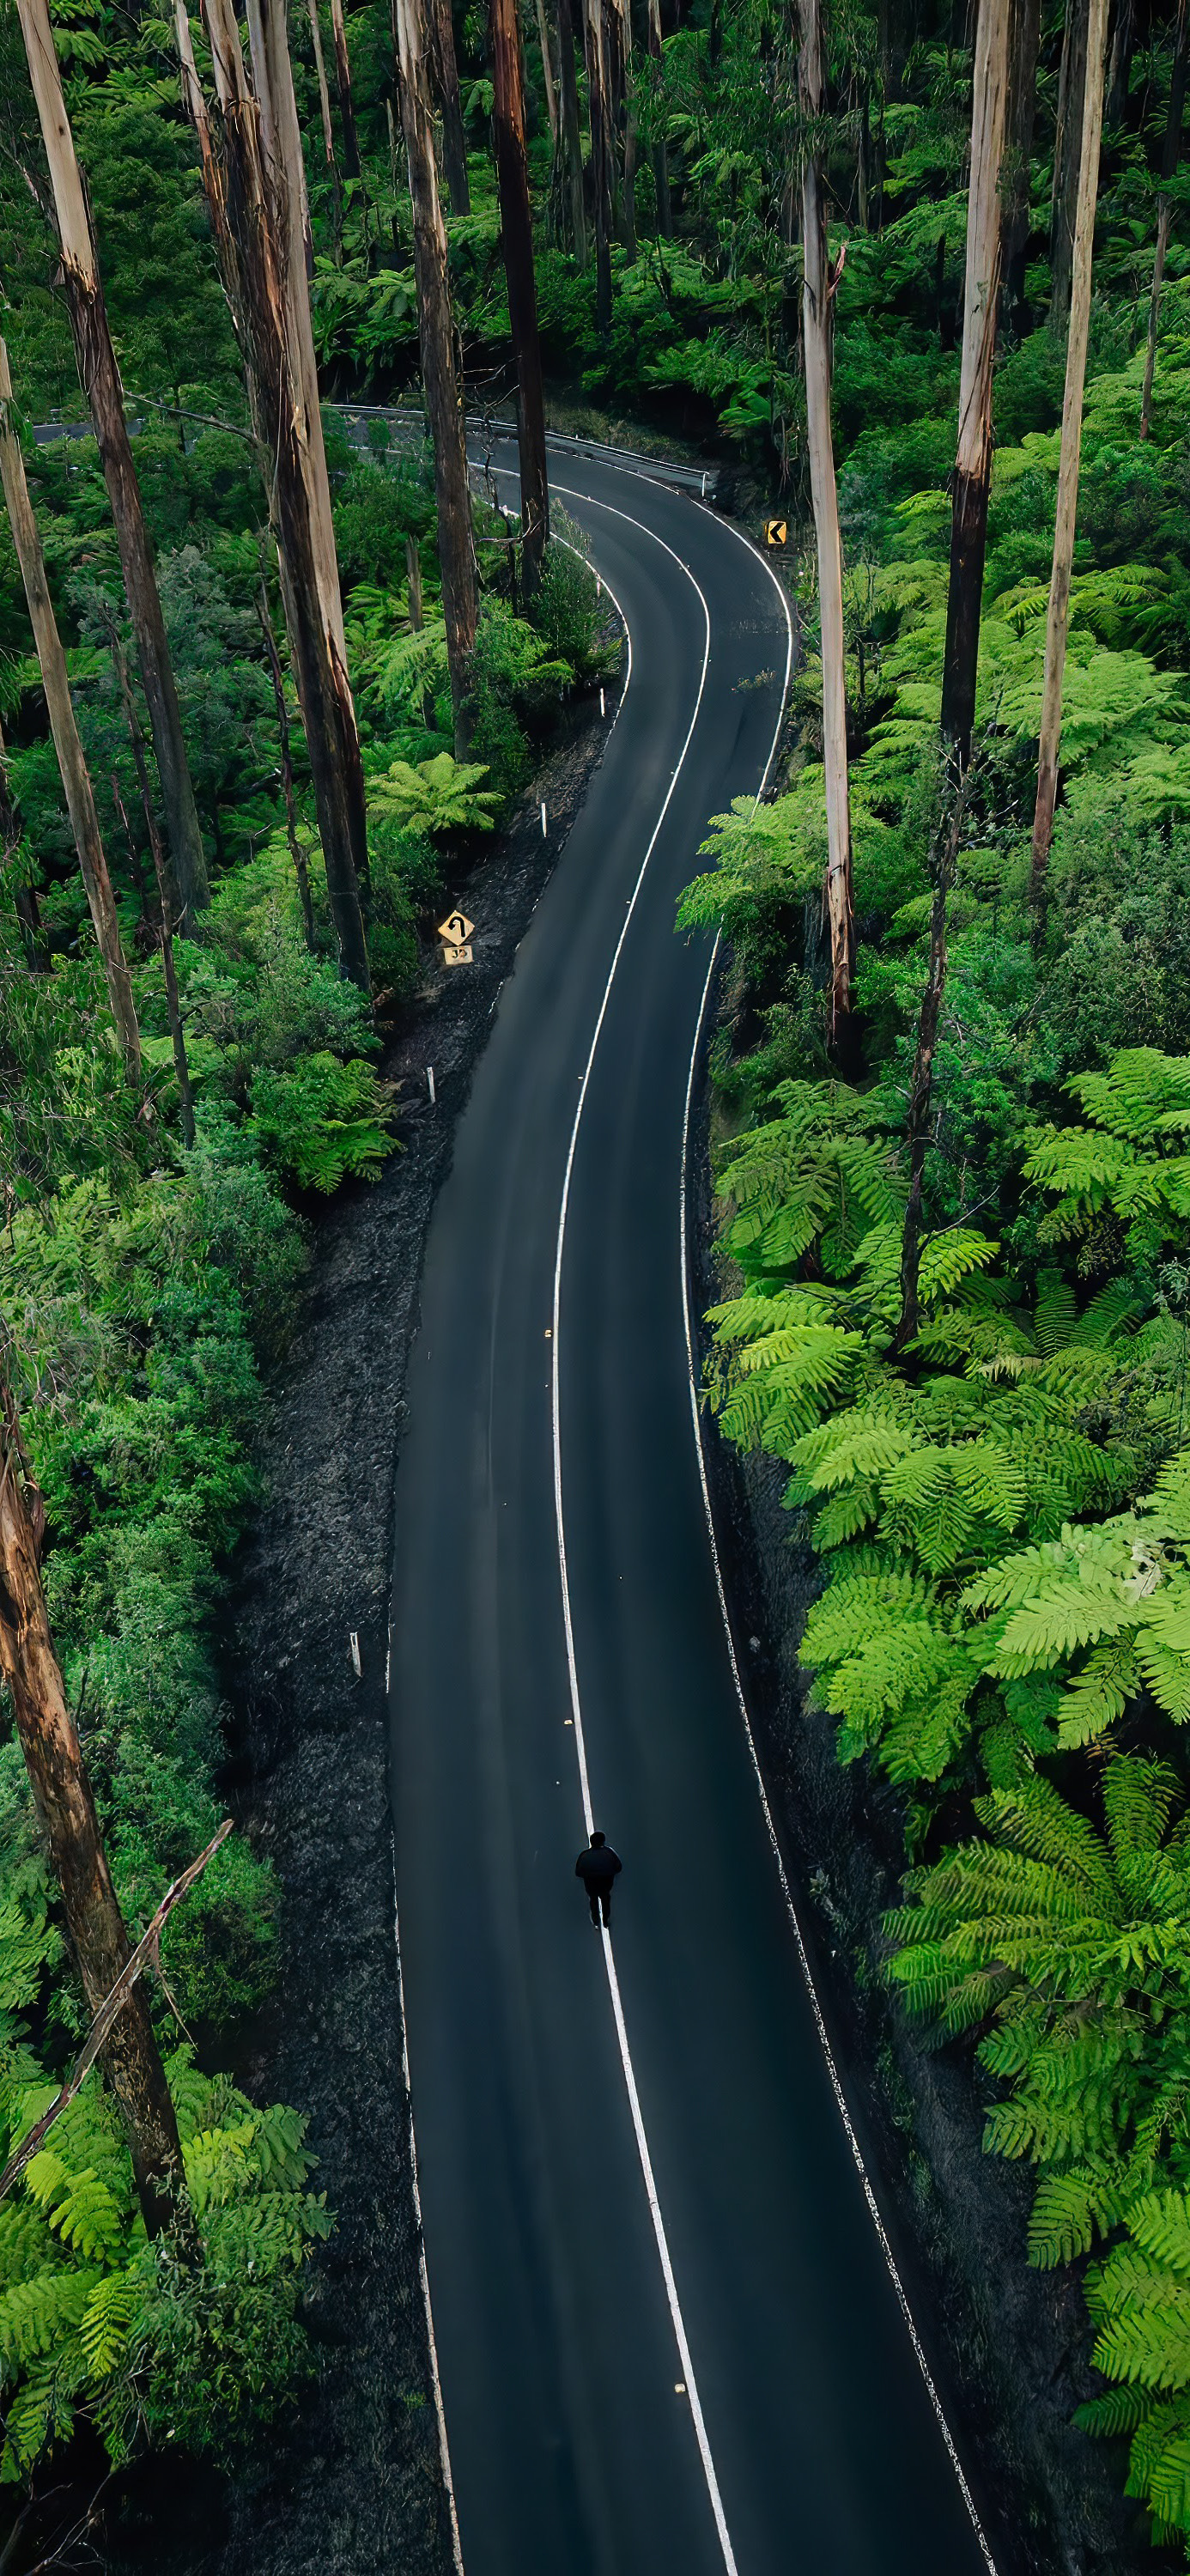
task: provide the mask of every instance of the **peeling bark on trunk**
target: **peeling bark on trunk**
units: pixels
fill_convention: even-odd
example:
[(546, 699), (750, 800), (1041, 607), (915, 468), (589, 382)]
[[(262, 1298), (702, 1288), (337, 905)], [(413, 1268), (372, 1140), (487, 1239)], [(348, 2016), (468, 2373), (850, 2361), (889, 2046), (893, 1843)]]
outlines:
[(591, 143), (591, 174), (596, 252), (596, 322), (601, 338), (610, 332), (612, 313), (612, 290), (610, 252), (612, 225), (612, 183), (611, 112), (605, 0), (583, 0)]
[(61, 251), (62, 279), (80, 377), (89, 405), (112, 512), (153, 736), (181, 917), (188, 919), (209, 900), (205, 856), (184, 741), (177, 693), (124, 411), (122, 390), (107, 319), (89, 212), (67, 117), (46, 0), (18, 0), (19, 14), (50, 174)]
[(1062, 48), (1051, 216), (1051, 260), (1053, 281), (1050, 314), (1051, 327), (1064, 330), (1070, 313), (1075, 234), (1079, 193), (1088, 45), (1089, 0), (1068, 0)]
[(1000, 273), (1001, 214), (999, 188), (1006, 118), (1011, 0), (981, 0), (974, 67), (972, 126), (958, 432), (952, 503), (952, 530), (941, 712), (941, 735), (954, 746), (961, 766), (969, 759), (975, 712), (979, 635), (992, 452), (992, 386)]
[[(341, 604), (309, 318), (299, 181), (300, 145), (284, 24), (270, 0), (250, 0), (249, 21), (255, 91), (249, 88), (232, 0), (209, 0), (205, 13), (217, 91), (219, 149), (208, 136), (202, 154), (204, 180), (221, 267), (240, 344), (280, 565), (291, 657), (307, 741), (341, 972), (366, 990), (370, 981), (358, 885), (367, 865), (365, 797), (357, 727), (347, 670)], [(178, 0), (177, 25), (188, 104), (197, 85), (187, 67), (189, 33), (183, 0)]]
[(457, 756), (466, 755), (470, 666), (478, 620), (478, 582), (466, 457), (464, 412), (448, 280), (446, 235), (439, 197), (427, 84), (427, 43), (424, 0), (397, 0), (402, 104), (412, 210), (422, 372), (434, 453), (439, 553)]
[(442, 119), (442, 159), (452, 213), (458, 217), (471, 214), (465, 131), (461, 103), (451, 0), (427, 0), (426, 21), (430, 85)]
[[(0, 1673), (8, 1687), (16, 1728), (63, 1899), (69, 1938), (91, 2015), (99, 2011), (132, 1950), (110, 1876), (91, 1789), (49, 1626), (39, 1567), (45, 1508), (32, 1477), (11, 1392), (0, 1377)], [(151, 2236), (187, 2217), (178, 2127), (141, 1986), (132, 1991), (105, 2043), (101, 2061), (123, 2117), (146, 2228)]]
[(342, 0), (330, 0), (333, 45), (343, 141), (343, 166), (348, 179), (359, 179), (361, 175), (361, 162), (355, 117), (351, 75)]
[(28, 488), (19, 439), (11, 418), (12, 389), (6, 345), (0, 338), (0, 473), (40, 667), (53, 741), (93, 927), (103, 963), (112, 1015), (122, 1048), (127, 1080), (138, 1091), (142, 1080), (141, 1047), (130, 976), (121, 941), (118, 919), (88, 768), (75, 717), (64, 656), (45, 571), (44, 558)]
[(549, 531), (549, 507), (543, 391), (526, 152), (522, 72), (515, 0), (490, 0), (490, 35), (494, 93), (493, 126), (501, 218), (502, 244), (517, 376), (517, 412), (521, 495), (522, 579), (526, 599), (536, 590)]
[(266, 587), (262, 576), (256, 604), (273, 692), (278, 734), (283, 795), (286, 810), (287, 836), (301, 903), (306, 944), (312, 954), (315, 948), (314, 918), (307, 860), (298, 832), (289, 718), (285, 702), (283, 672), (272, 623)]
[(1027, 253), (1030, 234), (1030, 185), (1040, 32), (1040, 0), (1014, 0), (1010, 48), (1007, 132), (1002, 202), (1003, 247), (1002, 268), (1015, 326), (1020, 333), (1028, 321), (1025, 291)]
[(1040, 926), (1057, 793), (1065, 657), (1078, 491), (1083, 397), (1091, 296), (1093, 245), (1101, 138), (1107, 0), (1091, 0), (1082, 138), (1053, 557), (1048, 609), (1037, 793), (1033, 832), (1030, 899)]
[(1173, 211), (1171, 187), (1180, 159), (1187, 79), (1187, 0), (1179, 0), (1167, 122), (1163, 148), (1154, 267), (1148, 321), (1146, 355), (1139, 434), (1145, 440), (1149, 433), (1158, 330), (1163, 283)]
[(558, 34), (560, 105), (572, 247), (579, 272), (585, 271), (589, 256), (586, 215), (581, 122), (579, 109), (572, 0), (555, 0)]
[(809, 463), (817, 548), (822, 656), (824, 772), (828, 849), (826, 900), (831, 942), (831, 1042), (837, 1048), (844, 1040), (850, 1012), (854, 941), (841, 550), (831, 417), (831, 304), (834, 283), (828, 268), (821, 147), (812, 130), (823, 116), (825, 73), (819, 0), (800, 0), (799, 91), (810, 138), (801, 174), (804, 269), (803, 322)]

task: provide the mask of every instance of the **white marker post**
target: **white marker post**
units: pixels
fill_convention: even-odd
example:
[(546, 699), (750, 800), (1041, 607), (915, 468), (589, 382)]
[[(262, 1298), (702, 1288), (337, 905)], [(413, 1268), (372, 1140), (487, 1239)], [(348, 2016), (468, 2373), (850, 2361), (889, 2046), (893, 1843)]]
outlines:
[(429, 1102), (431, 1106), (435, 1106), (436, 1100), (434, 1069), (431, 1065), (426, 1067)]
[(600, 694), (600, 708), (601, 718), (605, 717), (606, 713), (605, 698), (605, 690), (601, 685)]
[(540, 809), (541, 817), (541, 828), (543, 838), (547, 837), (547, 823), (546, 804), (542, 800)]

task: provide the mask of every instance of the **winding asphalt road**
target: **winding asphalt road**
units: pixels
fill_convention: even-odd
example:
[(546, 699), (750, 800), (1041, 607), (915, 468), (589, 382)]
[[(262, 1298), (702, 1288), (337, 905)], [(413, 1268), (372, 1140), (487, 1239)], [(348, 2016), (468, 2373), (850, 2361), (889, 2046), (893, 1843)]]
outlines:
[[(782, 594), (754, 550), (691, 497), (604, 462), (554, 455), (554, 487), (627, 619), (632, 670), (603, 762), (502, 992), (431, 1228), (397, 1497), (391, 1652), (392, 1777), (403, 1976), (428, 2278), (465, 2576), (977, 2576), (991, 2565), (916, 2355), (828, 2071), (741, 1713), (704, 1506), (688, 1366), (679, 1208), (687, 1086), (710, 948), (674, 937), (674, 906), (712, 814), (761, 786), (780, 713), (790, 638)], [(624, 1856), (611, 1944), (593, 1930), (572, 1868), (592, 1814)]]

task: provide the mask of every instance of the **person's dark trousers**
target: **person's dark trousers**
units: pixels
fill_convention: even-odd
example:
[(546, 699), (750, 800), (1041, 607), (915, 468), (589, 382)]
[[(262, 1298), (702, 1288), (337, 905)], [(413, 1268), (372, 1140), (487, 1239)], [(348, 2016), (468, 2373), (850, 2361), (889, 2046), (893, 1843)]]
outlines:
[(602, 1920), (605, 1927), (610, 1929), (610, 1898), (611, 1892), (610, 1887), (602, 1891), (595, 1889), (589, 1891), (590, 1913), (593, 1924), (598, 1928), (600, 1920), (599, 1908), (602, 1903)]

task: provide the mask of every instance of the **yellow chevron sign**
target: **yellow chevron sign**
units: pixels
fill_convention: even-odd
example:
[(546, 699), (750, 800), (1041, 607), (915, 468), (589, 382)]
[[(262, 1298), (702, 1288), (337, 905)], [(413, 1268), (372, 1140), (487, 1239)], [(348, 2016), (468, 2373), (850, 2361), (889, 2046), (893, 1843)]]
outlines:
[(763, 527), (765, 545), (773, 549), (784, 549), (787, 541), (787, 523), (785, 519), (772, 518), (765, 520)]

